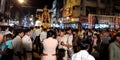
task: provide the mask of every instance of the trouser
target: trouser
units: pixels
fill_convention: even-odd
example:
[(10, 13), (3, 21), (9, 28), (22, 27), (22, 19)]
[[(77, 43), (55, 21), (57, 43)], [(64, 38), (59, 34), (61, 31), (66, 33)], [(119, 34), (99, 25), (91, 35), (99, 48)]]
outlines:
[(32, 53), (26, 53), (26, 60), (32, 60)]
[(13, 55), (13, 60), (24, 60), (22, 56), (19, 56)]

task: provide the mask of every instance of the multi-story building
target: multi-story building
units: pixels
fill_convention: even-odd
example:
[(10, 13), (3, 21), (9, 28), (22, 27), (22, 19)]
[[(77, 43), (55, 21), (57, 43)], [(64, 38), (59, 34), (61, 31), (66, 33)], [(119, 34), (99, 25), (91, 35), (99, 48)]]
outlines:
[[(108, 15), (113, 15), (120, 14), (120, 8), (119, 10), (120, 4), (119, 3), (120, 1), (118, 0), (64, 0), (64, 9), (69, 9), (69, 12), (72, 13), (73, 17), (75, 15), (76, 17), (76, 15), (75, 11), (77, 11), (77, 15), (83, 15), (87, 16), (89, 14), (93, 14)], [(81, 14), (78, 14), (79, 13)]]
[[(66, 25), (71, 26), (73, 26), (74, 23), (75, 25), (77, 21), (81, 23), (76, 24), (79, 26), (78, 24), (83, 23), (81, 22), (86, 22), (87, 23), (89, 22), (85, 20), (88, 20), (88, 14), (104, 15), (110, 15), (114, 16), (118, 15), (116, 16), (120, 15), (120, 3), (119, 5), (120, 1), (118, 0), (64, 0), (63, 12), (63, 16), (66, 20), (67, 17), (70, 17), (70, 20), (69, 18)], [(71, 23), (68, 23), (69, 22)], [(71, 24), (73, 25), (70, 25)]]

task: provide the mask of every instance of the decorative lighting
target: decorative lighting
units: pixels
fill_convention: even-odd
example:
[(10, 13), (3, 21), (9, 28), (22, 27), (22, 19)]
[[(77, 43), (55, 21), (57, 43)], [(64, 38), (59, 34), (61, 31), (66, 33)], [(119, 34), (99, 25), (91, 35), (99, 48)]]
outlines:
[(71, 18), (72, 23), (74, 21), (76, 20), (73, 18)]
[(18, 0), (19, 3), (24, 3), (24, 0)]

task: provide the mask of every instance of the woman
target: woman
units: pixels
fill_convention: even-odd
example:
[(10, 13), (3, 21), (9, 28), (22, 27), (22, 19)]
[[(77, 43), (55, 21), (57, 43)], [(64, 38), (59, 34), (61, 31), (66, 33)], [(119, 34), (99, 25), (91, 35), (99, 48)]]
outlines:
[(96, 58), (94, 59), (99, 60), (100, 56), (99, 57), (100, 46), (100, 42), (101, 42), (100, 38), (98, 34), (93, 34), (92, 41), (91, 46), (92, 44), (92, 53), (91, 54)]
[(54, 31), (51, 30), (47, 32), (47, 39), (43, 40), (43, 49), (44, 47), (43, 52), (42, 60), (56, 60), (56, 49), (58, 45), (58, 41), (55, 39), (54, 38), (55, 34), (54, 36)]

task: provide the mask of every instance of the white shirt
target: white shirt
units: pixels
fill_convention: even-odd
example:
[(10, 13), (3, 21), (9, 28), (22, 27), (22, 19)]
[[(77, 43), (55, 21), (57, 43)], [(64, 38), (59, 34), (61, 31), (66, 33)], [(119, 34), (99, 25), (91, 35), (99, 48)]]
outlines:
[(24, 47), (26, 51), (32, 51), (32, 42), (30, 36), (25, 35), (22, 39), (22, 41), (23, 47)]
[(72, 59), (73, 60), (94, 60), (96, 59), (85, 50), (80, 50), (82, 51), (77, 52), (79, 53), (73, 54)]
[(38, 36), (39, 36), (41, 32), (41, 27), (39, 30), (38, 28), (35, 32), (35, 35)]
[(40, 35), (40, 40), (42, 41), (47, 38), (47, 33), (48, 32), (42, 31)]
[(50, 37), (44, 40), (43, 41), (43, 46), (44, 48), (43, 53), (48, 54), (56, 54), (56, 50), (58, 43), (58, 41), (57, 40)]
[[(72, 45), (73, 37), (72, 33), (71, 35), (67, 34), (66, 33), (67, 40), (67, 44)], [(73, 47), (69, 48), (71, 51), (72, 48)]]
[(67, 49), (68, 48), (62, 45), (61, 46), (61, 42), (65, 43), (63, 44), (67, 44), (67, 38), (65, 34), (63, 37), (58, 36), (57, 39), (59, 40), (59, 44), (58, 48), (64, 48), (66, 51)]

